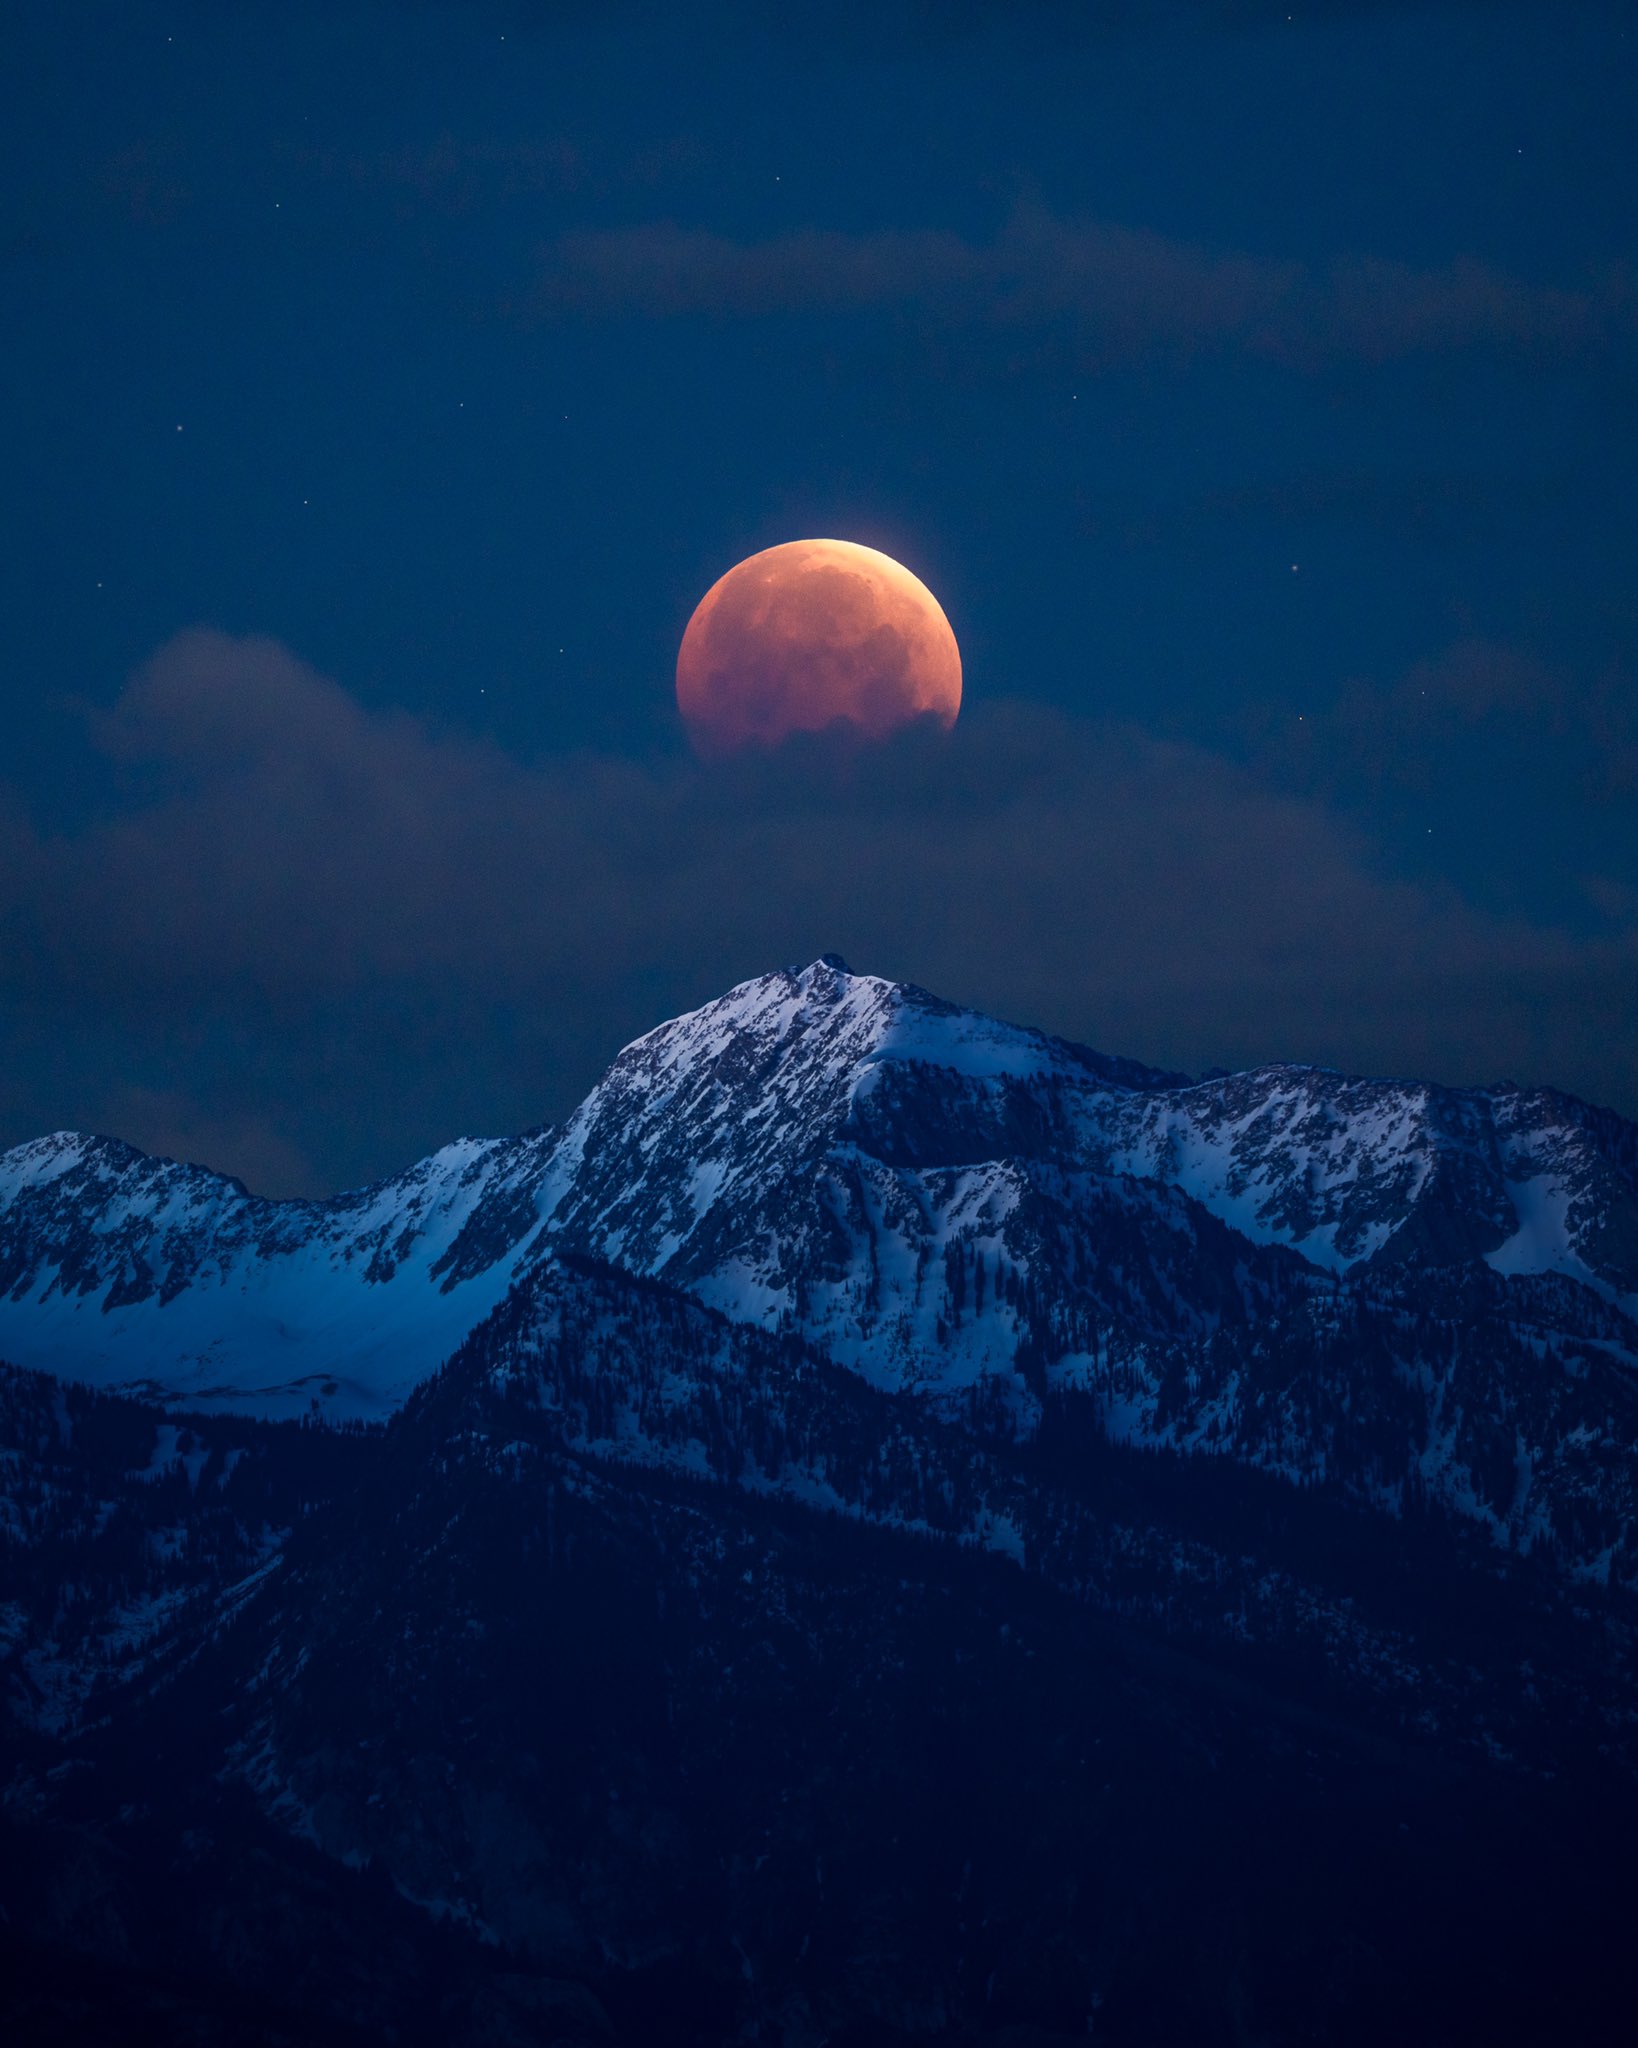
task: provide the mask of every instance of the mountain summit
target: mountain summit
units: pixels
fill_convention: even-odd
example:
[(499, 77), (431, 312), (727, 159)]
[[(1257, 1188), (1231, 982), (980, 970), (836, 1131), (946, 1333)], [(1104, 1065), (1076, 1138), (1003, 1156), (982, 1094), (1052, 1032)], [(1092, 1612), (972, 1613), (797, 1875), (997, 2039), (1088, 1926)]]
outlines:
[[(1291, 1477), (1338, 1469), (1388, 1503), (1423, 1485), (1462, 1502), (1508, 1541), (1528, 1542), (1586, 1491), (1609, 1506), (1606, 1484), (1585, 1472), (1600, 1390), (1638, 1363), (1638, 1130), (1553, 1090), (1439, 1088), (1281, 1065), (1193, 1081), (984, 1016), (825, 956), (805, 969), (765, 974), (635, 1040), (561, 1129), (450, 1145), (395, 1179), (324, 1202), (260, 1202), (235, 1182), (101, 1140), (60, 1133), (0, 1157), (0, 1356), (67, 1377), (206, 1410), (375, 1417), (392, 1411), (543, 1261), (586, 1257), (677, 1288), (737, 1323), (803, 1338), (877, 1386), (1027, 1437), (1057, 1397), (1084, 1395), (1114, 1437), (1232, 1453)], [(1576, 1555), (1607, 1572), (1609, 1544), (1589, 1528)], [(1488, 1394), (1458, 1385), (1470, 1367), (1495, 1383)], [(1325, 1398), (1315, 1401), (1315, 1360), (1328, 1360)], [(1363, 1459), (1368, 1426), (1393, 1439)]]
[[(824, 1215), (853, 1159), (981, 1161), (1051, 1149), (1056, 1099), (1088, 1101), (1180, 1080), (960, 1010), (912, 987), (850, 973), (834, 954), (803, 971), (763, 975), (629, 1045), (566, 1127), (499, 1141), (458, 1140), (395, 1178), (321, 1202), (258, 1200), (232, 1179), (76, 1133), (57, 1133), (0, 1155), (0, 1356), (101, 1385), (242, 1412), (380, 1415), (397, 1406), (489, 1311), (547, 1241), (699, 1284), (702, 1297), (760, 1318), (794, 1313), (801, 1256), (815, 1255), (822, 1285), (844, 1257), (837, 1225)], [(801, 1241), (768, 1264), (767, 1237), (778, 1210)]]
[[(1195, 1082), (960, 1009), (912, 986), (849, 973), (830, 957), (801, 972), (766, 975), (646, 1035), (624, 1051), (564, 1130), (549, 1233), (579, 1248), (688, 1287), (730, 1314), (767, 1320), (789, 1315), (877, 1377), (951, 1377), (951, 1328), (928, 1273), (958, 1252), (1004, 1274), (1040, 1263), (1043, 1230), (1064, 1231), (1052, 1255), (1061, 1266), (1107, 1265), (1107, 1243), (1137, 1217), (1158, 1243), (1181, 1232), (1258, 1277), (1282, 1248), (1316, 1272), (1482, 1265), (1502, 1275), (1568, 1274), (1631, 1315), (1638, 1306), (1638, 1131), (1564, 1095), (1505, 1087), (1471, 1091), (1347, 1078), (1322, 1069), (1276, 1066)], [(1197, 1326), (1226, 1312), (1221, 1289), (1194, 1303), (1189, 1284), (1169, 1304), (1146, 1285), (1147, 1314), (1168, 1328)], [(990, 1344), (958, 1343), (968, 1373), (998, 1365), (1011, 1338), (999, 1328)]]

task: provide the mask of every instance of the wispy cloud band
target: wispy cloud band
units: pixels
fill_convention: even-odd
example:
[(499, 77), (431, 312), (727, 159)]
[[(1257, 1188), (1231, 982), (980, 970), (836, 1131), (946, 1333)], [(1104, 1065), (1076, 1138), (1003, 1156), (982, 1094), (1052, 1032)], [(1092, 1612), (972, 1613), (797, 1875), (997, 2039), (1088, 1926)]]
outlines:
[(1229, 350), (1299, 369), (1473, 350), (1558, 359), (1597, 354), (1638, 335), (1638, 287), (1629, 269), (1611, 268), (1571, 286), (1530, 282), (1471, 256), (1428, 268), (1368, 255), (1317, 265), (1245, 252), (1217, 251), (1149, 231), (1024, 209), (988, 242), (932, 229), (853, 233), (808, 228), (752, 242), (666, 222), (562, 235), (542, 251), (530, 304), (540, 316), (567, 312), (731, 319), (880, 312), (943, 330), (963, 330), (1053, 345), (1090, 369), (1156, 355), (1184, 359)]

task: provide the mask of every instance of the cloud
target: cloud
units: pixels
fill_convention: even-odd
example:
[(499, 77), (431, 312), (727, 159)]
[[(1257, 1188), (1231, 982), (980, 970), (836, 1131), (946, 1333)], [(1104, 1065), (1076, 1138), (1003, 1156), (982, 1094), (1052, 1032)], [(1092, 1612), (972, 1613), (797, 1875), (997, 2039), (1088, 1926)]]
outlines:
[(1155, 356), (1185, 361), (1212, 352), (1234, 352), (1299, 370), (1479, 350), (1528, 359), (1563, 360), (1595, 355), (1638, 333), (1638, 289), (1629, 270), (1611, 269), (1570, 288), (1530, 283), (1468, 256), (1425, 268), (1362, 255), (1318, 266), (1251, 253), (1211, 250), (1152, 232), (1023, 209), (987, 243), (938, 230), (796, 231), (753, 242), (667, 223), (565, 234), (542, 250), (532, 301), (536, 312), (735, 318), (882, 312), (942, 333), (986, 334), (1089, 371)]
[(136, 675), (96, 738), (137, 780), (129, 808), (75, 836), (47, 840), (0, 804), (0, 1003), (9, 1018), (0, 1111), (7, 1138), (61, 1123), (88, 1123), (204, 1156), (263, 1185), (326, 1185), (390, 1167), (464, 1128), (510, 1129), (566, 1111), (622, 1042), (661, 1017), (764, 968), (838, 947), (855, 963), (1124, 1052), (1185, 1068), (1283, 1057), (1473, 1081), (1512, 1071), (1638, 1108), (1638, 1063), (1628, 1027), (1638, 995), (1634, 934), (1595, 941), (1480, 914), (1456, 898), (1378, 875), (1363, 844), (1313, 798), (1279, 794), (1211, 752), (1015, 704), (973, 708), (946, 742), (919, 733), (860, 755), (818, 743), (722, 764), (581, 757), (524, 764), (479, 741), (365, 708), (275, 642), (196, 631), (169, 643)]
[(1522, 647), (1477, 637), (1462, 639), (1387, 681), (1359, 676), (1345, 682), (1329, 705), (1313, 705), (1295, 728), (1287, 705), (1264, 704), (1250, 715), (1266, 764), (1298, 788), (1369, 798), (1396, 791), (1423, 795), (1471, 786), (1525, 790), (1601, 810), (1627, 805), (1638, 788), (1638, 691), (1619, 667), (1577, 676)]

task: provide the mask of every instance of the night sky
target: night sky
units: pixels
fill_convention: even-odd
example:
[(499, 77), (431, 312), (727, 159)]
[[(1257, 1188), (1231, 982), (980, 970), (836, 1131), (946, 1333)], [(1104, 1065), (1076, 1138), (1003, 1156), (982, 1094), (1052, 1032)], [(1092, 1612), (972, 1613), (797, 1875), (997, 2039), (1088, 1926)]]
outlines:
[[(261, 1192), (323, 1191), (391, 1170), (459, 1132), (499, 1133), (563, 1116), (629, 1036), (745, 976), (821, 953), (1171, 1068), (1300, 1060), (1451, 1082), (1551, 1082), (1638, 1116), (1638, 37), (1628, 9), (1577, 7), (875, 5), (834, 9), (487, 5), (64, 5), (13, 15), (0, 91), (4, 693), (0, 751), (0, 1143), (74, 1125), (237, 1172)], [(938, 595), (961, 643), (967, 697), (956, 732), (705, 763), (691, 757), (672, 697), (676, 647), (696, 600), (743, 554), (814, 533), (864, 541), (906, 562)]]

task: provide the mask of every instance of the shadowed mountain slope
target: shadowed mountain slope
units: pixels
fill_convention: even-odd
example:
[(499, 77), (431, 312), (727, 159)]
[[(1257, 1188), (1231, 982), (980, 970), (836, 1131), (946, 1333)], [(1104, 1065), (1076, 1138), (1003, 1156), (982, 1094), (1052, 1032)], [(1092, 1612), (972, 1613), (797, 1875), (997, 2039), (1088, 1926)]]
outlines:
[(1038, 1431), (1020, 1442), (988, 1382), (955, 1415), (875, 1386), (801, 1339), (736, 1323), (667, 1285), (577, 1259), (540, 1261), (381, 1432), (191, 1417), (17, 1373), (0, 1375), (0, 1603), (11, 1618), (1, 1899), (15, 1973), (37, 2016), (191, 2014), (202, 2038), (408, 2040), (483, 2042), (1053, 2043), (1268, 2040), (1625, 2038), (1633, 1769), (1631, 1596), (1614, 1586), (1568, 1590), (1547, 1559), (1497, 1551), (1485, 1530), (1414, 1501), (1393, 1517), (1234, 1462), (1112, 1444), (1083, 1393), (1048, 1390)]

